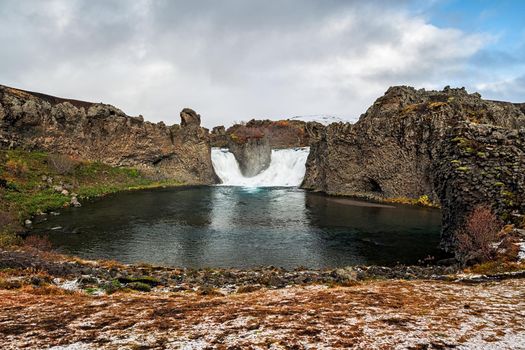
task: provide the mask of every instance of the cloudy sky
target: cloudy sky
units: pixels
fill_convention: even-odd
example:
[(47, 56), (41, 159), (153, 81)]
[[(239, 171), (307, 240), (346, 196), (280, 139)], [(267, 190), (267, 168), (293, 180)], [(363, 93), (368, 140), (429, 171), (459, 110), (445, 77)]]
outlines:
[(228, 124), (254, 117), (275, 119), (301, 115), (332, 115), (353, 121), (392, 84), (441, 89), (445, 85), (464, 86), (471, 91), (478, 91), (486, 98), (525, 102), (525, 1), (493, 1), (439, 0), (427, 1), (275, 0), (234, 0), (156, 1), (68, 0), (40, 1), (0, 0), (0, 84), (66, 97), (113, 104), (131, 115), (141, 114), (150, 121), (179, 122), (178, 112), (185, 107), (191, 107), (201, 114), (205, 126)]

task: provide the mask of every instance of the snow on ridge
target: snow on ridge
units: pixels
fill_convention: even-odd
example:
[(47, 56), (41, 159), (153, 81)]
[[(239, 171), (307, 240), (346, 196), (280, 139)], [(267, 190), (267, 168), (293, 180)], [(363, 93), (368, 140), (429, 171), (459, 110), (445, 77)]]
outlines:
[(292, 120), (296, 120), (308, 122), (316, 122), (320, 123), (324, 125), (328, 125), (332, 123), (341, 122), (347, 122), (347, 120), (342, 120), (344, 119), (335, 116), (325, 115), (308, 115), (304, 116), (296, 116), (288, 119)]

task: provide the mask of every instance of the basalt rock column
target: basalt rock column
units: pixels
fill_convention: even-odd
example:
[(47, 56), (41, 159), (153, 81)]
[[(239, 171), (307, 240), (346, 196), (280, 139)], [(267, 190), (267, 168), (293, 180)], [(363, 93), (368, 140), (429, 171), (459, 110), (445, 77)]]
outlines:
[(155, 165), (159, 169), (163, 172), (172, 173), (176, 173), (181, 180), (187, 183), (200, 184), (213, 184), (221, 182), (213, 168), (211, 157), (211, 152), (210, 139), (208, 130), (200, 126), (201, 116), (191, 109), (185, 108), (180, 113), (181, 125), (173, 125), (170, 129), (170, 134), (173, 145), (173, 153), (159, 160)]
[(462, 226), (467, 215), (478, 205), (488, 205), (503, 222), (522, 225), (525, 211), (525, 129), (510, 129), (483, 124), (464, 123), (450, 130), (446, 137), (440, 143), (437, 156), (433, 162), (434, 184), (437, 193), (442, 204), (443, 226), (442, 230), (443, 234), (442, 243), (444, 247), (452, 247), (454, 243), (454, 233)]
[(436, 157), (438, 144), (445, 136), (449, 129), (464, 121), (490, 124), (512, 129), (525, 125), (525, 115), (516, 104), (483, 100), (478, 93), (469, 94), (463, 89), (452, 89), (448, 87), (441, 91), (427, 91), (405, 86), (391, 88), (370, 107), (355, 124), (343, 123), (334, 123), (319, 131), (312, 144), (305, 177), (302, 187), (335, 195), (346, 195), (380, 199), (403, 197), (415, 199), (423, 195), (428, 195), (432, 201), (439, 202), (439, 198), (435, 192), (432, 180), (433, 176), (432, 163)]
[(234, 155), (239, 165), (242, 174), (247, 177), (252, 177), (267, 169), (270, 165), (271, 161), (271, 146), (268, 138), (263, 136), (264, 137), (251, 137), (242, 141), (238, 141), (230, 139), (229, 144), (229, 149)]

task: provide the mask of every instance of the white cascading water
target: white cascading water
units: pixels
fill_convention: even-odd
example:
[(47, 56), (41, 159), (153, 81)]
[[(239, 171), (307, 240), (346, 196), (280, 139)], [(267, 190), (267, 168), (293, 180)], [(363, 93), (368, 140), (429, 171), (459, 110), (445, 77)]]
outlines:
[(222, 181), (222, 185), (231, 186), (262, 187), (276, 187), (281, 186), (290, 187), (299, 186), (304, 177), (306, 168), (305, 164), (309, 153), (309, 148), (299, 148), (272, 150), (270, 166), (264, 171), (253, 177), (244, 177), (234, 156), (228, 149), (212, 148), (212, 161), (215, 171)]

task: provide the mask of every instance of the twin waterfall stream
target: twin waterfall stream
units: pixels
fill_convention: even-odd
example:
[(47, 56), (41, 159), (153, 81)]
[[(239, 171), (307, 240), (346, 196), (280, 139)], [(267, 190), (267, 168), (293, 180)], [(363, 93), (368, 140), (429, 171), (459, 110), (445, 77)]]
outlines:
[(304, 148), (282, 149), (272, 150), (270, 167), (253, 177), (244, 177), (241, 172), (238, 164), (233, 154), (226, 149), (212, 148), (212, 161), (215, 171), (222, 181), (222, 185), (229, 186), (262, 187), (295, 187), (300, 185), (305, 175), (305, 165), (309, 152), (309, 148)]

